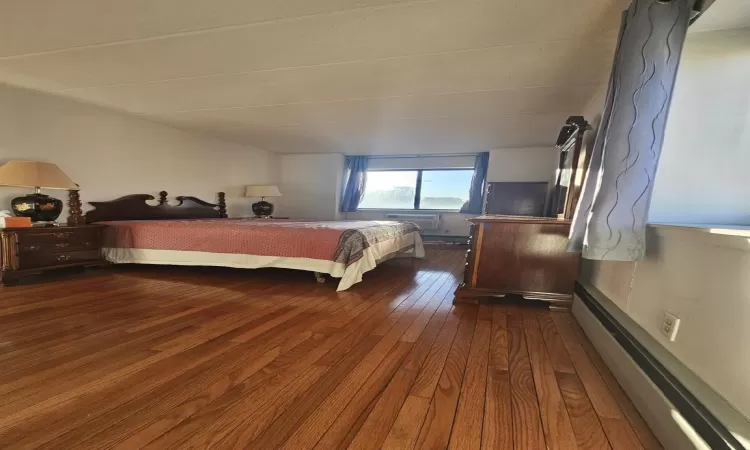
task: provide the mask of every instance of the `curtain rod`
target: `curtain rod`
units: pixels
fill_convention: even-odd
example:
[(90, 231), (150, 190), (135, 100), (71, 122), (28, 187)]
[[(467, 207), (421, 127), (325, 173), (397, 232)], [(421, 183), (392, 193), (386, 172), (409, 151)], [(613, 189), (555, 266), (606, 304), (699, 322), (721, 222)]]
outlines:
[(367, 156), (371, 159), (384, 159), (407, 158), (423, 158), (446, 157), (458, 157), (471, 156), (475, 156), (479, 153), (452, 153), (450, 154), (423, 154), (401, 155), (403, 154), (395, 155), (345, 155), (348, 156)]

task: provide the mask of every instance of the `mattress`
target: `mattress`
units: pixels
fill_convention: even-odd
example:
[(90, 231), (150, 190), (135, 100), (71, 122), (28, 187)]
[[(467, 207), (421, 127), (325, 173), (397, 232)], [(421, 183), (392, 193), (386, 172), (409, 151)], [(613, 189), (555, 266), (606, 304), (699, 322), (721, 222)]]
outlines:
[(233, 267), (238, 268), (256, 268), (271, 267), (313, 271), (328, 274), (341, 279), (338, 286), (339, 291), (345, 290), (362, 280), (362, 275), (387, 259), (403, 255), (421, 258), (424, 254), (419, 226), (409, 222), (381, 221), (322, 221), (235, 219), (191, 219), (187, 220), (154, 220), (102, 222), (107, 225), (103, 250), (105, 258), (114, 263), (129, 263)]

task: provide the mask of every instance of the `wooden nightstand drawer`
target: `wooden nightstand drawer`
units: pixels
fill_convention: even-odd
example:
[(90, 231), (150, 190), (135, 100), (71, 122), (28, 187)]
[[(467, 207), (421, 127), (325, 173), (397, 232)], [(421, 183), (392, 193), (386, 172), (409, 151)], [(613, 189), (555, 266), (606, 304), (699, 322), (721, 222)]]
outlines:
[(57, 230), (54, 229), (31, 233), (18, 234), (17, 250), (19, 254), (35, 253), (46, 253), (66, 251), (78, 251), (95, 249), (100, 248), (102, 236), (100, 228), (82, 228), (77, 230), (73, 229)]
[(99, 260), (101, 257), (101, 251), (97, 249), (95, 250), (73, 251), (55, 253), (18, 255), (18, 270), (22, 270), (44, 268), (51, 268), (57, 266), (75, 265), (86, 262)]
[(42, 273), (49, 269), (73, 267), (82, 267), (101, 266), (107, 264), (101, 253), (104, 225), (89, 225), (67, 226), (37, 228), (33, 227), (25, 228), (10, 228), (0, 229), (0, 285), (15, 285), (23, 277)]

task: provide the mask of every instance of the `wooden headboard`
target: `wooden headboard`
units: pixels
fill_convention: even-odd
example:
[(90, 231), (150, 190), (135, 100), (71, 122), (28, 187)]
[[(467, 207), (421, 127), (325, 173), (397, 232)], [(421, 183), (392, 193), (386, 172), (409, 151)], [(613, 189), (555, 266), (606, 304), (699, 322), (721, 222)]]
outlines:
[(157, 205), (150, 205), (146, 201), (155, 200), (154, 196), (147, 194), (138, 194), (125, 196), (111, 201), (99, 202), (89, 202), (95, 208), (82, 215), (80, 199), (77, 191), (70, 191), (70, 216), (67, 223), (72, 224), (92, 223), (106, 221), (149, 220), (218, 218), (227, 218), (225, 196), (223, 192), (218, 193), (218, 204), (209, 203), (195, 197), (185, 196), (175, 197), (180, 202), (175, 205), (169, 204), (167, 200), (168, 193), (164, 191), (160, 192)]

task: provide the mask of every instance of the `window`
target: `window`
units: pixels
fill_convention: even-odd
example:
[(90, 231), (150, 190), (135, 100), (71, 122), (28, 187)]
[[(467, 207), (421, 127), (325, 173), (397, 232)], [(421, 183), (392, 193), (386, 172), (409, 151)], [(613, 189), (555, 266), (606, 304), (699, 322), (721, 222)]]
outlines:
[(422, 174), (420, 196), (420, 201), (417, 209), (427, 209), (460, 210), (464, 203), (468, 201), (472, 177), (474, 170), (425, 170)]
[(417, 184), (420, 171), (402, 170), (397, 171), (368, 171), (365, 186), (365, 193), (359, 208), (368, 209), (411, 209), (415, 208), (415, 194), (417, 190)]
[(453, 210), (458, 211), (468, 201), (473, 169), (421, 169), (419, 170), (368, 170), (364, 197), (358, 208), (363, 209)]

